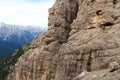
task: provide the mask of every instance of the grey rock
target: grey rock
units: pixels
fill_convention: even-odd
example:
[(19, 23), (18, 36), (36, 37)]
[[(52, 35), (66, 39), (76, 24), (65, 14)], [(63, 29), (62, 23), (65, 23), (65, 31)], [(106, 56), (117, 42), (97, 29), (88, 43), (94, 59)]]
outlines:
[[(116, 0), (56, 0), (56, 1), (52, 8), (49, 9), (49, 24), (48, 22), (49, 27), (47, 32), (44, 34), (40, 36), (38, 40), (33, 41), (35, 47), (33, 48), (22, 56), (20, 58), (16, 64), (20, 65), (15, 67), (15, 71), (13, 71), (13, 75), (11, 74), (10, 73), (11, 78), (7, 79), (16, 80), (72, 80), (76, 78), (80, 73), (84, 71), (90, 72), (86, 74), (81, 80), (95, 80), (94, 78), (98, 75), (91, 77), (90, 73), (96, 73), (101, 74), (105, 72), (106, 74), (99, 76), (96, 80), (116, 80), (120, 79), (119, 77), (115, 78), (115, 77), (110, 78), (110, 77), (100, 78), (106, 75), (107, 73), (111, 75), (106, 69), (109, 68), (109, 64), (115, 60), (117, 60), (118, 64), (120, 61), (120, 21), (119, 17), (120, 15), (119, 13), (120, 1)], [(117, 72), (115, 75), (118, 76)], [(105, 69), (105, 71), (101, 70)]]

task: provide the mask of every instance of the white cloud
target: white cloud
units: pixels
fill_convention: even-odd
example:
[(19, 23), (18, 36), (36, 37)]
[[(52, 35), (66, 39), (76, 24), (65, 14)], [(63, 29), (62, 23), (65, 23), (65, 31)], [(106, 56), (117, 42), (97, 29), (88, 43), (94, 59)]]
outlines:
[(30, 3), (26, 2), (23, 2), (23, 0), (14, 0), (14, 2), (12, 2), (4, 0), (5, 1), (1, 0), (0, 3), (0, 21), (3, 22), (10, 24), (14, 24), (29, 25), (36, 25), (43, 26), (47, 26), (48, 14), (48, 8), (50, 8), (53, 4), (54, 0), (53, 1), (53, 2), (46, 1), (34, 3), (28, 2)]

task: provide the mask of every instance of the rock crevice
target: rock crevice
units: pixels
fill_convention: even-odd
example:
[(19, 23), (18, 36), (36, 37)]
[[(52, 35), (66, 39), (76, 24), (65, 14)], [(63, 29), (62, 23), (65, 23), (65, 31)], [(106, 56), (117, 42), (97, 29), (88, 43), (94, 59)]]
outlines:
[[(37, 37), (37, 39), (32, 42), (31, 49), (19, 58), (19, 59), (15, 66), (15, 70), (8, 76), (8, 80), (72, 80), (76, 78), (81, 72), (86, 71), (90, 71), (86, 74), (92, 73), (90, 72), (94, 71), (106, 69), (108, 68), (110, 62), (114, 62), (115, 61), (120, 62), (120, 25), (120, 17), (119, 19), (120, 13), (120, 1), (116, 0), (56, 0), (56, 1), (52, 8), (49, 9), (49, 14), (48, 31), (43, 34), (42, 35)], [(84, 79), (82, 80), (88, 80), (86, 79), (82, 78)]]

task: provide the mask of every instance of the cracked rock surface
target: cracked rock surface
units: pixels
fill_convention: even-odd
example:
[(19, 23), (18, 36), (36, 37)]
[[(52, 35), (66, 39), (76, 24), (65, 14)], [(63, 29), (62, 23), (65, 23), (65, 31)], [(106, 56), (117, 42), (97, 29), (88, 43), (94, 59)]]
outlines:
[[(99, 71), (105, 69), (109, 68), (110, 63), (115, 61), (120, 62), (120, 1), (118, 0), (56, 0), (56, 1), (52, 8), (49, 9), (49, 16), (48, 31), (43, 34), (39, 36), (32, 42), (31, 49), (19, 58), (18, 62), (16, 63), (14, 71), (8, 76), (8, 80), (74, 80), (78, 75), (84, 71), (86, 71), (90, 73), (90, 72), (94, 74), (94, 71), (99, 74), (103, 72), (104, 74), (104, 71)], [(116, 79), (110, 79), (109, 77), (105, 77), (105, 79), (100, 79), (98, 78), (93, 80), (119, 80), (120, 78)], [(82, 79), (75, 79), (78, 80), (86, 80), (90, 79), (91, 80), (88, 75), (87, 79), (86, 77)], [(118, 76), (119, 71), (114, 74)], [(106, 73), (107, 75), (107, 70)]]

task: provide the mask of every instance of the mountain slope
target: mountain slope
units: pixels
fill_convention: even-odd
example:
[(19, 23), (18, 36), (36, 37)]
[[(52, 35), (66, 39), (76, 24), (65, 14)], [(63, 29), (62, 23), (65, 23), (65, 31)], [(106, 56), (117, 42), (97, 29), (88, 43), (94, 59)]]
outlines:
[(33, 40), (38, 34), (42, 33), (45, 29), (37, 29), (41, 27), (33, 26), (25, 26), (15, 25), (11, 25), (3, 23), (0, 23), (0, 58), (7, 56), (7, 55), (12, 53), (15, 49), (20, 47), (25, 44)]
[[(95, 80), (119, 80), (120, 62), (120, 1), (118, 0), (56, 0), (56, 1), (52, 8), (49, 9), (49, 21), (48, 25), (49, 25), (48, 31), (35, 39), (31, 45), (32, 46), (30, 50), (20, 57), (15, 65), (15, 67), (14, 71), (10, 74), (9, 75), (7, 80), (87, 80), (92, 78), (90, 77), (95, 77)], [(112, 71), (108, 71), (108, 73), (107, 74), (102, 76), (102, 77), (97, 75), (104, 73), (104, 71), (100, 71), (105, 69), (105, 73), (108, 68), (110, 68), (110, 64), (114, 62), (116, 62), (112, 67)], [(89, 76), (89, 73), (94, 74), (93, 70), (97, 72), (94, 73), (99, 74), (94, 76)], [(88, 75), (82, 72), (87, 71)], [(115, 67), (117, 63), (118, 68)], [(82, 77), (80, 76), (83, 75)]]
[(14, 65), (19, 57), (23, 54), (30, 49), (30, 43), (29, 43), (25, 45), (24, 46), (19, 48), (20, 49), (17, 49), (13, 52), (14, 53), (6, 57), (1, 60), (0, 61), (0, 80), (5, 80), (9, 73), (13, 71)]

